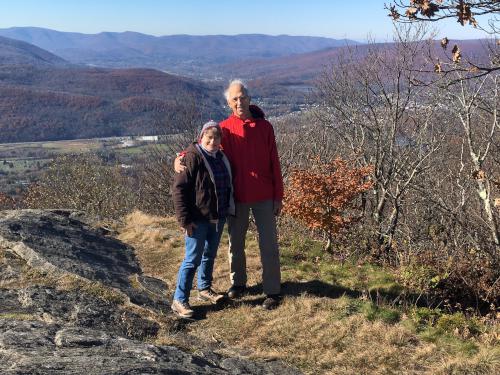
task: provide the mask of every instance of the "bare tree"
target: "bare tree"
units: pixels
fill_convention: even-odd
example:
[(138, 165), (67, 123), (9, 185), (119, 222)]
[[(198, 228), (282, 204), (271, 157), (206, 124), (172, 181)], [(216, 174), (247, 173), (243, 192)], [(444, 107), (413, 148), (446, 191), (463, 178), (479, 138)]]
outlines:
[[(197, 129), (203, 124), (203, 103), (193, 96), (183, 96), (177, 98), (171, 110), (155, 123), (156, 134), (160, 137), (159, 143), (150, 146), (142, 161), (138, 175), (138, 190), (139, 200), (138, 207), (143, 210), (155, 214), (164, 214), (173, 212), (170, 188), (173, 175), (173, 161), (177, 153), (185, 149), (189, 143), (196, 139)], [(175, 128), (176, 132), (172, 135), (171, 128)]]
[[(500, 245), (499, 224), (495, 215), (493, 190), (494, 186), (494, 174), (498, 172), (498, 165), (489, 163), (493, 149), (500, 138), (500, 127), (498, 119), (500, 100), (500, 76), (496, 74), (472, 81), (461, 80), (458, 84), (449, 89), (447, 93), (449, 100), (448, 110), (457, 118), (463, 130), (463, 152), (461, 156), (461, 169), (468, 169), (470, 177), (475, 181), (477, 197), (481, 203), (481, 208), (474, 213), (476, 218), (489, 230), (491, 242), (494, 246), (495, 252), (499, 250)], [(499, 256), (494, 252), (493, 257)], [(476, 244), (483, 248), (483, 244)]]
[(402, 28), (394, 45), (381, 45), (372, 44), (365, 56), (360, 56), (355, 49), (351, 49), (323, 75), (317, 86), (319, 99), (323, 102), (318, 119), (338, 137), (338, 151), (344, 157), (350, 159), (356, 158), (362, 166), (374, 165), (373, 179), (375, 182), (372, 197), (366, 196), (371, 205), (371, 212), (378, 231), (378, 256), (387, 253), (392, 247), (403, 205), (408, 193), (412, 189), (420, 175), (432, 168), (431, 155), (438, 150), (443, 139), (443, 134), (433, 119), (440, 90), (434, 87), (423, 87), (415, 84), (418, 76), (414, 68), (419, 63), (423, 45), (417, 42), (425, 36), (423, 29)]
[(330, 129), (319, 124), (315, 115), (309, 111), (301, 114), (292, 114), (280, 117), (272, 120), (275, 131), (279, 153), (282, 173), (285, 181), (288, 179), (289, 173), (292, 169), (305, 168), (311, 163), (311, 159), (321, 155), (324, 162), (331, 156), (335, 154), (336, 146), (336, 142)]

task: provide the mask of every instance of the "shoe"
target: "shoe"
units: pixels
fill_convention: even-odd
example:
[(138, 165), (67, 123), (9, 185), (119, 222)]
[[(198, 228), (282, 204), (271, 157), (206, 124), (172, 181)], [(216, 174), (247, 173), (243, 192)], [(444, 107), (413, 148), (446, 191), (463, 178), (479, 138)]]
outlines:
[(232, 286), (231, 286), (227, 293), (228, 297), (232, 299), (236, 299), (241, 297), (245, 291), (246, 287), (244, 286), (238, 286), (234, 285)]
[(176, 300), (173, 300), (171, 307), (172, 311), (177, 315), (184, 318), (190, 318), (194, 315), (194, 311), (190, 307), (189, 303)]
[(263, 302), (261, 306), (262, 308), (266, 310), (270, 310), (274, 309), (278, 307), (280, 303), (280, 295), (267, 295), (266, 299)]
[(224, 295), (216, 292), (212, 289), (211, 288), (207, 288), (207, 289), (200, 290), (198, 293), (198, 299), (204, 301), (208, 301), (215, 305), (216, 304), (224, 298)]

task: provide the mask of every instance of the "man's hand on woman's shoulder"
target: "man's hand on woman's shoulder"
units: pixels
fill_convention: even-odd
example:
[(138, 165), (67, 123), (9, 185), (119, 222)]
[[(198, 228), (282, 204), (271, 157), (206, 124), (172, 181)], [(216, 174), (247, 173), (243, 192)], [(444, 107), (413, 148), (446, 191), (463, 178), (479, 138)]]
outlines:
[(183, 172), (186, 168), (186, 167), (183, 163), (184, 154), (178, 154), (174, 161), (174, 169), (176, 173), (180, 173)]

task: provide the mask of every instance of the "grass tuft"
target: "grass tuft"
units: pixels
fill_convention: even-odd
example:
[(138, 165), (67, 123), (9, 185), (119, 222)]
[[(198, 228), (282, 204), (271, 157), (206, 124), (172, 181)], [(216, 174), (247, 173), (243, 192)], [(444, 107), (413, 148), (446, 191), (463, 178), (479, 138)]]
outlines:
[(21, 313), (0, 313), (0, 320), (14, 320), (29, 321), (33, 321), (38, 320), (40, 319), (31, 314)]
[(386, 308), (378, 306), (372, 303), (370, 303), (365, 305), (363, 310), (364, 314), (367, 320), (371, 321), (380, 320), (388, 324), (394, 324), (400, 321), (401, 313), (394, 309)]

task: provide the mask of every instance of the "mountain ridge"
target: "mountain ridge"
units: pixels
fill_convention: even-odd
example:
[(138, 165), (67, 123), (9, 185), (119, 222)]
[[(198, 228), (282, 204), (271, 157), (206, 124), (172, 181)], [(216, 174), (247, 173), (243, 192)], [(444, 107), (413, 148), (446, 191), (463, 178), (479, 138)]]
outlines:
[(149, 67), (163, 70), (167, 69), (175, 73), (194, 76), (207, 75), (213, 66), (251, 59), (265, 59), (303, 53), (346, 44), (358, 44), (352, 40), (321, 37), (255, 34), (221, 35), (188, 35), (184, 34), (156, 36), (129, 31), (123, 32), (103, 32), (95, 34), (64, 32), (49, 29), (28, 27), (17, 27), (15, 28), (0, 29), (0, 35), (30, 43), (47, 50), (73, 63), (110, 67)]
[(49, 65), (58, 66), (66, 66), (71, 64), (60, 57), (34, 45), (30, 44), (26, 42), (10, 38), (0, 36), (0, 44), (2, 48), (0, 51), (0, 65), (6, 65), (27, 64), (41, 66)]

